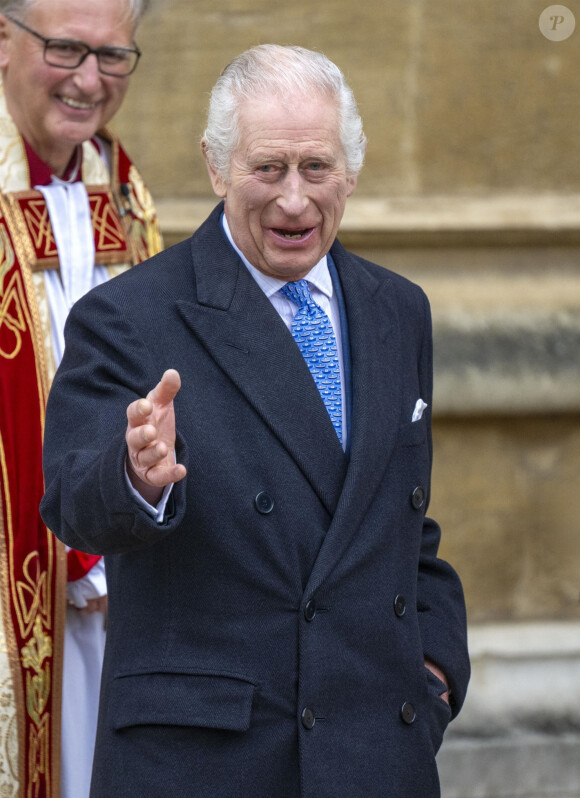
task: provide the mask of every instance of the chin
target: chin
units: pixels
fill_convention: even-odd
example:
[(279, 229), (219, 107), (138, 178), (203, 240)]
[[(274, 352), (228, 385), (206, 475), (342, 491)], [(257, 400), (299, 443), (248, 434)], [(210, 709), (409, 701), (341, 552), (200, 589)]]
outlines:
[(70, 122), (61, 128), (60, 136), (55, 137), (61, 141), (67, 141), (71, 147), (75, 147), (92, 138), (101, 126), (102, 125), (96, 123), (79, 125), (77, 124), (70, 124)]

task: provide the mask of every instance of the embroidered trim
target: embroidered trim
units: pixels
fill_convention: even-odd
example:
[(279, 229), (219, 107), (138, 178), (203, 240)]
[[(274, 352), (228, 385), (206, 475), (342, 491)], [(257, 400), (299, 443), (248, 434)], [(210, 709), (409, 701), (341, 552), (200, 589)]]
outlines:
[[(32, 271), (59, 268), (58, 253), (45, 199), (39, 191), (27, 190), (2, 195), (6, 220), (10, 230), (19, 250), (19, 260), (26, 263)], [(109, 186), (87, 186), (95, 246), (95, 263), (101, 265), (109, 265), (134, 261), (133, 253)]]

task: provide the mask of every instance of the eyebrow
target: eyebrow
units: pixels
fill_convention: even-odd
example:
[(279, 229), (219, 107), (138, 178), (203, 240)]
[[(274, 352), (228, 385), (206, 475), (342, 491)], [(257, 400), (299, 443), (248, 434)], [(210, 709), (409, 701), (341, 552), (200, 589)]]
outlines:
[(291, 159), (289, 160), (286, 153), (272, 151), (262, 153), (258, 152), (248, 157), (247, 162), (251, 165), (260, 165), (266, 163), (296, 163), (300, 164), (309, 161), (319, 161), (330, 165), (337, 162), (337, 158), (335, 154), (316, 152), (308, 152), (304, 154), (299, 153), (297, 160)]

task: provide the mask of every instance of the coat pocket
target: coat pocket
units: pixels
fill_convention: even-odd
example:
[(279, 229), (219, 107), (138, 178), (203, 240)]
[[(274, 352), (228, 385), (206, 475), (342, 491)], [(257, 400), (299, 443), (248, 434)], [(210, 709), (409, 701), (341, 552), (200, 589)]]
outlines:
[(446, 688), (445, 684), (429, 670), (425, 667), (429, 694), (432, 702), (430, 718), (430, 733), (434, 751), (436, 754), (442, 743), (445, 731), (451, 719), (452, 713), (450, 706), (440, 697)]
[(417, 446), (423, 444), (426, 440), (427, 429), (425, 419), (422, 419), (415, 422), (409, 422), (402, 424), (399, 428), (399, 444), (402, 446)]
[(108, 713), (109, 725), (116, 730), (133, 726), (154, 725), (199, 727), (237, 731), (248, 731), (250, 724), (255, 685), (247, 680), (229, 675), (174, 673), (157, 672), (153, 673), (135, 674), (117, 677), (113, 680), (108, 697)]

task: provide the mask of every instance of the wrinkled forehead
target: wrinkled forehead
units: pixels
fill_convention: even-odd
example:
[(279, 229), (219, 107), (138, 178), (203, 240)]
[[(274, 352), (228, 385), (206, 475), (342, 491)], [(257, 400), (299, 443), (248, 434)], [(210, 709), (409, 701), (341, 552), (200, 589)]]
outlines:
[(332, 160), (340, 159), (343, 153), (337, 105), (331, 98), (316, 95), (308, 96), (296, 93), (292, 96), (282, 96), (274, 94), (251, 96), (240, 104), (237, 122), (237, 140), (234, 146), (234, 152), (243, 157), (255, 159), (278, 156), (295, 160), (316, 156)]

